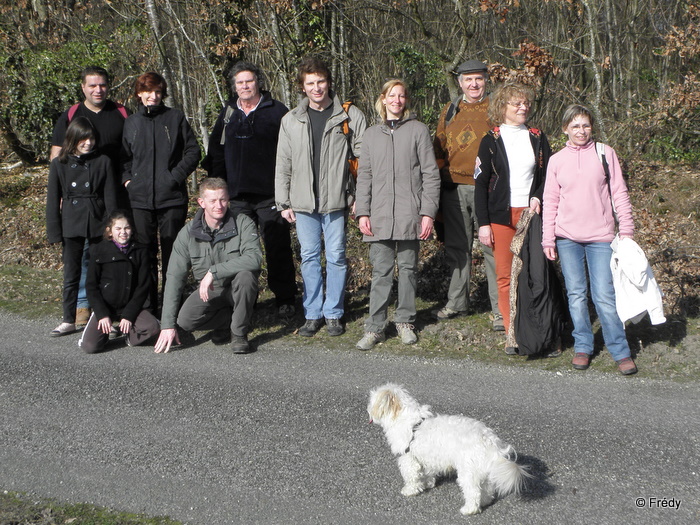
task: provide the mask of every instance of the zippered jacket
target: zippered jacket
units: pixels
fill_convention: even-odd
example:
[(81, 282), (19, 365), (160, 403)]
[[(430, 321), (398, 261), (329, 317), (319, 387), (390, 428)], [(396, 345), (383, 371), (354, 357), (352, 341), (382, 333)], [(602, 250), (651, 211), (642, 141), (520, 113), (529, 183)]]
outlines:
[(175, 241), (168, 266), (166, 284), (164, 293), (161, 324), (163, 329), (174, 328), (182, 295), (191, 269), (195, 281), (199, 283), (209, 270), (214, 276), (213, 288), (220, 290), (229, 286), (237, 273), (243, 271), (257, 272), (261, 269), (262, 255), (256, 224), (250, 218), (243, 214), (234, 215), (228, 212), (220, 229), (212, 236), (203, 229), (203, 211), (200, 207), (193, 219), (181, 229)]
[[(354, 182), (349, 172), (348, 159), (351, 151), (354, 156), (360, 157), (362, 141), (366, 126), (365, 116), (355, 105), (351, 105), (346, 113), (339, 98), (334, 95), (332, 114), (326, 124), (322, 140), (319, 179), (319, 195), (314, 195), (313, 154), (311, 127), (307, 111), (309, 103), (308, 98), (304, 98), (300, 104), (283, 117), (281, 125), (276, 156), (275, 199), (279, 210), (289, 209), (309, 213), (317, 212), (324, 214), (347, 209), (354, 196)], [(349, 125), (349, 135), (344, 134), (342, 123), (347, 121)]]
[(438, 211), (440, 191), (440, 177), (428, 128), (412, 114), (407, 119), (400, 121), (393, 130), (385, 123), (369, 127), (365, 133), (358, 171), (355, 217), (369, 216), (374, 236), (364, 236), (364, 241), (397, 240), (414, 240), (420, 238), (421, 216), (428, 216), (434, 219)]
[(122, 183), (129, 182), (127, 190), (132, 208), (150, 210), (155, 210), (188, 204), (188, 197), (186, 180), (199, 164), (201, 153), (200, 147), (190, 126), (182, 111), (162, 105), (151, 107), (140, 105), (138, 112), (130, 116), (124, 123), (122, 146)]

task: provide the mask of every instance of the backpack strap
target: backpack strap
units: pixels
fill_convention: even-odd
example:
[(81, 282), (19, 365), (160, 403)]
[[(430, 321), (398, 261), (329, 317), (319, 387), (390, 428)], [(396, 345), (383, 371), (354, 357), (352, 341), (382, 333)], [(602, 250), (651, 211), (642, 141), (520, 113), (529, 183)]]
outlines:
[(610, 182), (610, 175), (609, 166), (606, 159), (605, 152), (605, 144), (600, 142), (596, 142), (595, 145), (597, 154), (600, 161), (603, 167), (610, 196), (610, 198), (614, 216), (617, 220), (617, 214), (615, 205), (613, 199), (611, 187)]
[[(348, 121), (347, 119), (343, 122), (342, 126), (343, 132), (346, 136), (350, 134), (350, 130)], [(347, 101), (342, 104), (343, 111), (344, 110), (348, 115), (350, 106), (354, 103), (351, 101)]]
[(114, 102), (117, 108), (117, 109), (124, 119), (127, 119), (129, 115), (128, 114), (126, 108), (122, 104)]
[(227, 104), (226, 109), (223, 120), (224, 124), (221, 135), (220, 144), (222, 147), (225, 143), (225, 129), (229, 122), (234, 112), (234, 108)]
[(447, 126), (453, 119), (459, 111), (459, 102), (463, 99), (463, 95), (459, 95), (453, 99), (446, 113), (445, 120), (445, 126)]
[(74, 116), (80, 104), (75, 104), (69, 108), (67, 116), (67, 122), (70, 123)]
[[(67, 116), (67, 121), (70, 123), (80, 105), (81, 104), (75, 104), (69, 108)], [(121, 104), (115, 102), (115, 106), (124, 119), (128, 118), (128, 113), (125, 107)]]

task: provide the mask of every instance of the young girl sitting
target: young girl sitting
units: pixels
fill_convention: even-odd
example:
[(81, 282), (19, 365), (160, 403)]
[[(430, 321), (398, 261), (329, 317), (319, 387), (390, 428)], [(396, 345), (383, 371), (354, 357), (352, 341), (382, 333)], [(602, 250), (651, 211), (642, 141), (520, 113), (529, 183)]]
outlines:
[(157, 319), (148, 311), (142, 308), (149, 295), (150, 287), (150, 260), (147, 246), (132, 242), (132, 226), (130, 218), (123, 211), (117, 210), (110, 215), (104, 234), (104, 240), (91, 247), (86, 290), (93, 312), (78, 344), (87, 353), (94, 353), (103, 349), (109, 338), (113, 321), (119, 320), (119, 329), (126, 337), (126, 343), (130, 346), (139, 345), (160, 332), (160, 325)]
[(63, 243), (64, 282), (63, 289), (63, 322), (51, 332), (51, 336), (62, 336), (76, 331), (75, 320), (83, 250), (86, 238), (89, 243), (99, 242), (106, 214), (116, 207), (115, 186), (110, 159), (96, 150), (96, 133), (90, 121), (84, 117), (76, 117), (68, 126), (60, 155), (51, 162), (48, 181), (46, 213), (47, 223), (47, 234), (49, 243)]

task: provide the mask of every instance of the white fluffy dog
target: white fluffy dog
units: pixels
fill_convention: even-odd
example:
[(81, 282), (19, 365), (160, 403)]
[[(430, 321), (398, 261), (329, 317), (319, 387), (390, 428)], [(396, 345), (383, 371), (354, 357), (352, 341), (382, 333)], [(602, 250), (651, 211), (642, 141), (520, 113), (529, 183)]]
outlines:
[(393, 454), (398, 455), (398, 465), (405, 484), (400, 492), (408, 497), (434, 487), (438, 476), (457, 474), (457, 482), (463, 493), (465, 504), (460, 510), (465, 515), (478, 513), (493, 501), (496, 494), (503, 496), (512, 492), (519, 493), (523, 486), (526, 477), (531, 477), (524, 467), (515, 463), (516, 454), (513, 447), (502, 442), (492, 430), (479, 421), (463, 416), (434, 415), (429, 405), (421, 405), (400, 386), (393, 384), (386, 384), (371, 391), (368, 409), (370, 420), (382, 427)]

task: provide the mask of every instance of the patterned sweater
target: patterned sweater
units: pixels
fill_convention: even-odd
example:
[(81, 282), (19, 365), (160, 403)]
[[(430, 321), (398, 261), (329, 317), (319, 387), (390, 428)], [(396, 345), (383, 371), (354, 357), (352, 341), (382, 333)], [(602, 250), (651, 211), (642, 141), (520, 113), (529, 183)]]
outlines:
[(443, 181), (460, 184), (475, 185), (473, 176), (476, 158), (481, 140), (490, 129), (487, 113), (489, 101), (488, 97), (480, 102), (474, 103), (468, 103), (463, 100), (459, 103), (458, 110), (449, 124), (445, 127), (445, 118), (450, 102), (443, 108), (438, 123), (434, 143), (435, 154)]

